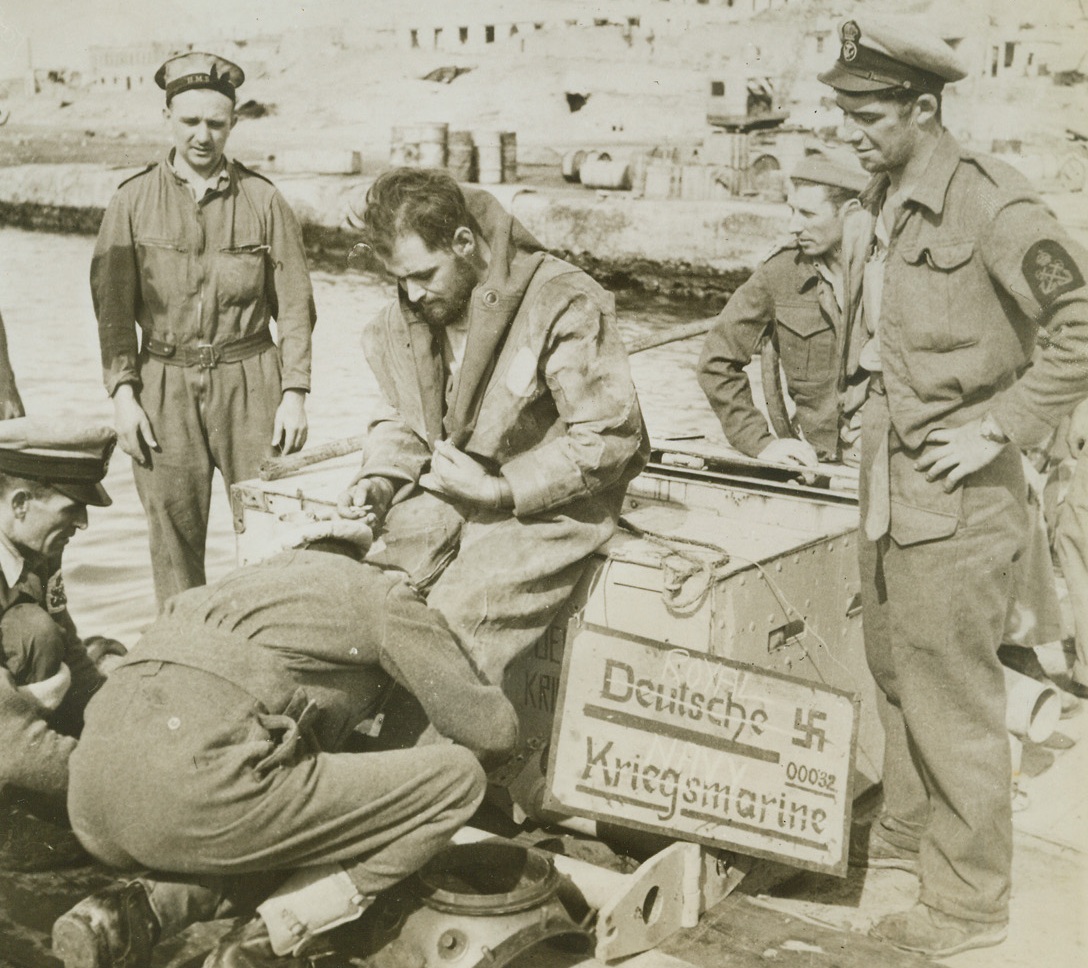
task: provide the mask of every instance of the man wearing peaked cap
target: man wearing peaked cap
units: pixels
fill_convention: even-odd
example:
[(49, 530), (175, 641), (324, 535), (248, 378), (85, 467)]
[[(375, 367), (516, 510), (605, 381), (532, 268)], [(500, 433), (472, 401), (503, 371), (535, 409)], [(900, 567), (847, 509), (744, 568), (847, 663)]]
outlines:
[(62, 551), (75, 532), (87, 526), (87, 505), (106, 507), (112, 502), (101, 484), (116, 437), (109, 427), (74, 428), (25, 418), (0, 421), (0, 825), (6, 834), (0, 846), (0, 865), (20, 869), (63, 865), (85, 858), (63, 821), (69, 757), (80, 731), (84, 707), (104, 680), (93, 660), (106, 653), (125, 654), (119, 643), (99, 637), (81, 641), (68, 611), (60, 567)]
[[(838, 385), (839, 351), (842, 341), (840, 249), (843, 217), (869, 179), (853, 159), (814, 153), (803, 158), (792, 173), (789, 198), (791, 239), (777, 247), (730, 299), (708, 333), (698, 367), (698, 379), (720, 421), (730, 444), (748, 455), (772, 462), (814, 467), (820, 459), (835, 461), (843, 456), (843, 399)], [(780, 360), (796, 410), (791, 423), (781, 396), (777, 361), (773, 366), (773, 380), (763, 379), (771, 425), (755, 405), (746, 368), (757, 352), (764, 361)]]
[(941, 124), (941, 90), (967, 74), (949, 45), (920, 29), (860, 18), (842, 24), (840, 58), (820, 79), (835, 89), (848, 142), (873, 180), (843, 228), (845, 316), (850, 322), (843, 382), (869, 388), (861, 413), (861, 452), (859, 565), (867, 657), (881, 693), (886, 740), (883, 813), (857, 844), (872, 866), (899, 866), (919, 872), (919, 903), (874, 925), (873, 935), (905, 949), (937, 957), (1001, 942), (1006, 935), (1012, 850), (1010, 749), (1005, 724), (1005, 684), (998, 653), (1013, 586), (1014, 564), (1024, 553), (1030, 531), (1020, 448), (1037, 447), (1088, 392), (1088, 253), (1071, 240), (1020, 173), (998, 161), (962, 148)]
[[(174, 143), (165, 160), (122, 184), (107, 209), (92, 260), (91, 281), (107, 393), (113, 397), (120, 447), (133, 458), (136, 486), (148, 519), (155, 589), (160, 606), (174, 593), (205, 582), (204, 557), (213, 472), (218, 467), (226, 485), (255, 476), (261, 460), (275, 450), (287, 454), (302, 447), (308, 434), (305, 401), (310, 385), (311, 337), (315, 313), (300, 225), (273, 184), (223, 154), (236, 119), (234, 102), (245, 75), (237, 65), (211, 53), (189, 52), (168, 59), (154, 76), (166, 97), (165, 117)], [(269, 328), (275, 318), (277, 341)]]
[(820, 74), (817, 79), (837, 90), (855, 94), (893, 89), (938, 95), (947, 83), (963, 80), (967, 75), (953, 48), (940, 38), (925, 30), (913, 18), (869, 17), (845, 21), (840, 27), (841, 46), (839, 58), (831, 69)]

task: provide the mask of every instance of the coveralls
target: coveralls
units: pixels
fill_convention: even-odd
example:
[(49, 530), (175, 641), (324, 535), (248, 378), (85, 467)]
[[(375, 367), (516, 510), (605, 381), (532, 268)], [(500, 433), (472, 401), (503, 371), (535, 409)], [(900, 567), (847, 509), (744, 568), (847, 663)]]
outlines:
[[(466, 350), (456, 378), (449, 379), (442, 352), (442, 337), (411, 310), (404, 293), (367, 326), (364, 335), (365, 354), (391, 410), (371, 423), (359, 477), (385, 476), (400, 487), (379, 545), (373, 547), (368, 560), (402, 569), (446, 619), (489, 679), (499, 681), (508, 662), (534, 644), (568, 598), (591, 555), (613, 534), (627, 484), (644, 467), (650, 447), (616, 319), (613, 297), (577, 268), (545, 254), (535, 240), (486, 191), (467, 194), (470, 211), (490, 249), (488, 275), (470, 294)], [(514, 495), (514, 511), (479, 510), (420, 491), (415, 484), (428, 467), (435, 441), (447, 439), (506, 479)]]
[[(219, 468), (226, 485), (256, 476), (261, 459), (269, 455), (275, 415), (284, 390), (310, 388), (311, 333), (316, 317), (300, 227), (285, 201), (270, 182), (236, 162), (228, 162), (216, 187), (198, 201), (168, 159), (123, 183), (107, 208), (93, 256), (90, 275), (107, 392), (112, 395), (123, 382), (134, 385), (162, 452), (152, 452), (148, 468), (134, 462), (135, 482), (148, 519), (153, 574), (160, 607), (173, 593), (205, 583), (204, 558), (213, 468)], [(275, 318), (278, 347), (269, 332), (270, 319)]]
[(758, 352), (764, 335), (769, 333), (776, 347), (796, 409), (795, 418), (805, 438), (824, 461), (838, 459), (840, 402), (837, 384), (843, 336), (841, 312), (826, 271), (791, 242), (775, 250), (731, 296), (709, 330), (698, 365), (698, 380), (719, 419), (729, 444), (753, 458), (775, 439), (766, 420), (755, 405), (745, 368)]
[[(887, 231), (886, 265), (872, 264), (863, 288), (864, 265), (877, 251), (875, 230), (888, 184), (881, 176), (861, 196), (866, 211), (847, 217), (845, 235), (847, 318), (863, 322), (852, 327), (846, 370), (858, 367), (867, 331), (876, 333), (879, 353), (863, 413), (860, 564), (865, 643), (870, 667), (886, 699), (881, 709), (886, 735), (883, 836), (904, 848), (920, 848), (921, 902), (947, 914), (985, 923), (1007, 920), (1012, 842), (1009, 752), (1003, 674), (996, 655), (1008, 605), (1014, 561), (1023, 549), (1027, 522), (1025, 486), (1018, 449), (1036, 445), (1088, 391), (1088, 301), (1084, 283), (1088, 255), (1071, 241), (1020, 174), (996, 160), (967, 152), (943, 132), (923, 175), (899, 206)], [(948, 493), (913, 467), (934, 429), (961, 425), (989, 413), (1011, 440), (996, 459)]]
[[(68, 804), (74, 829), (89, 852), (112, 867), (170, 872), (148, 889), (164, 933), (195, 920), (221, 916), (241, 898), (253, 900), (275, 888), (275, 872), (340, 860), (361, 894), (373, 895), (420, 867), (474, 811), (484, 792), (484, 772), (471, 751), (506, 751), (516, 740), (516, 716), (500, 689), (480, 684), (444, 621), (401, 582), (368, 565), (324, 551), (292, 551), (234, 571), (217, 583), (175, 596), (89, 705), (84, 733), (72, 758)], [(438, 731), (456, 743), (377, 753), (340, 752), (356, 728), (379, 713), (394, 680), (415, 694)], [(180, 892), (170, 878), (191, 882)]]

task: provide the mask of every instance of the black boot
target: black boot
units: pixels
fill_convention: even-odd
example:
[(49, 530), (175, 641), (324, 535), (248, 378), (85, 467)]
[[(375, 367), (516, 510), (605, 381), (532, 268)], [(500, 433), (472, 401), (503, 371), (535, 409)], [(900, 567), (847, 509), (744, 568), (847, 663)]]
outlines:
[(324, 966), (332, 964), (326, 959), (334, 953), (332, 947), (326, 943), (324, 938), (315, 939), (307, 945), (305, 956), (278, 955), (273, 951), (267, 927), (259, 916), (247, 921), (236, 924), (219, 942), (205, 960), (203, 968), (310, 968), (316, 961)]
[(82, 900), (54, 923), (52, 931), (52, 946), (54, 954), (64, 962), (65, 968), (150, 968), (152, 951), (159, 938), (160, 926), (151, 907), (147, 892), (141, 883), (134, 881), (114, 885), (99, 891)]

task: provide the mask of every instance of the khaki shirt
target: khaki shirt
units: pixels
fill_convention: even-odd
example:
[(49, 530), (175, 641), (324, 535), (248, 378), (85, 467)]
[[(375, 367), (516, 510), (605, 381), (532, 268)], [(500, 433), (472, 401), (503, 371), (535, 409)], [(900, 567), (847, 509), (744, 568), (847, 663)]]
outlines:
[[(1070, 238), (1020, 173), (997, 160), (964, 150), (947, 131), (941, 137), (922, 177), (902, 201), (890, 233), (879, 321), (880, 357), (892, 425), (903, 443), (913, 451), (937, 426), (959, 426), (988, 412), (1021, 450), (1041, 442), (1088, 391), (1088, 253)], [(845, 376), (857, 365), (861, 323), (858, 307), (863, 271), (856, 254), (866, 252), (888, 181), (880, 177), (861, 196), (867, 211), (847, 218), (844, 226), (847, 314), (854, 322)]]
[(796, 420), (806, 439), (824, 459), (835, 459), (838, 452), (839, 395), (836, 383), (839, 366), (839, 345), (842, 317), (831, 283), (820, 267), (791, 244), (774, 252), (731, 297), (709, 330), (698, 366), (698, 378), (730, 444), (749, 456), (756, 456), (775, 439), (766, 420), (755, 404), (745, 368), (758, 352), (764, 335), (770, 334), (778, 350), (790, 394), (796, 406)]
[(234, 161), (227, 164), (227, 178), (197, 201), (185, 180), (166, 161), (122, 183), (106, 210), (91, 264), (91, 289), (98, 326), (105, 385), (111, 395), (122, 382), (140, 386), (138, 325), (145, 345), (150, 338), (171, 346), (195, 347), (200, 343), (224, 345), (266, 330), (272, 317), (276, 320), (281, 362), (281, 389), (310, 389), (311, 333), (316, 317), (300, 226), (285, 201), (270, 182)]

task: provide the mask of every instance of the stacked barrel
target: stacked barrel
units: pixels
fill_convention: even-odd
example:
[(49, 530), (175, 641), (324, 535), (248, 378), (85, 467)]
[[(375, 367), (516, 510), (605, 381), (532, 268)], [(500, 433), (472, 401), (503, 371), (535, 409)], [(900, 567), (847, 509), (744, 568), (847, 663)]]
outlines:
[(451, 131), (445, 122), (396, 127), (391, 130), (390, 164), (394, 166), (445, 168), (459, 181), (486, 184), (511, 183), (517, 181), (517, 149), (516, 132), (483, 130), (475, 131)]

